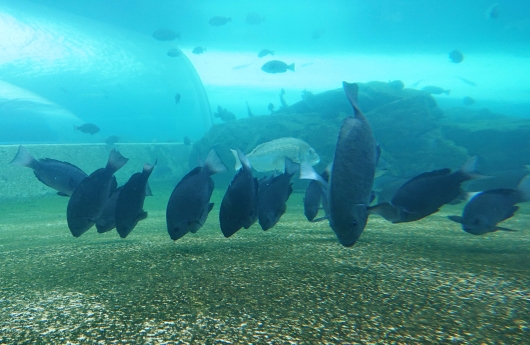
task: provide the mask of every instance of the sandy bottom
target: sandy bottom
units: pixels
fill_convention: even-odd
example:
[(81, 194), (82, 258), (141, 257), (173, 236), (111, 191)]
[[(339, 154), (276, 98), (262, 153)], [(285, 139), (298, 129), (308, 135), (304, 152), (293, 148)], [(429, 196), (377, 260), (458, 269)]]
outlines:
[(440, 213), (418, 222), (404, 225), (393, 225), (373, 216), (360, 240), (353, 248), (342, 248), (326, 223), (308, 223), (303, 216), (302, 194), (292, 194), (287, 212), (274, 229), (264, 232), (256, 225), (225, 240), (218, 227), (218, 207), (224, 191), (216, 190), (213, 197), (216, 205), (203, 229), (172, 243), (165, 229), (165, 207), (171, 188), (158, 186), (145, 205), (150, 217), (140, 223), (127, 239), (120, 239), (116, 232), (97, 234), (94, 228), (76, 240), (70, 235), (65, 218), (66, 198), (54, 197), (0, 203), (0, 344), (52, 343), (57, 344), (301, 344), (327, 343), (369, 344), (384, 343), (404, 344), (453, 343), (523, 344), (530, 339), (530, 210), (528, 206), (502, 225), (521, 231), (477, 237), (467, 234), (444, 216), (462, 211), (457, 205), (444, 208)]

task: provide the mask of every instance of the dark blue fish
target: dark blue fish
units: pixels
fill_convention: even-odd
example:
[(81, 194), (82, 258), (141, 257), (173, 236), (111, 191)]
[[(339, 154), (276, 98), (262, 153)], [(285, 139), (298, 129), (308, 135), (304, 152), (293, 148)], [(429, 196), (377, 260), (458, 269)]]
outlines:
[(204, 166), (195, 168), (191, 171), (177, 184), (172, 193), (169, 200), (166, 211), (166, 220), (168, 232), (172, 240), (177, 240), (185, 235), (189, 232), (195, 233), (205, 222), (209, 213), (213, 207), (213, 203), (210, 203), (210, 198), (214, 188), (214, 182), (210, 175), (226, 171), (226, 166), (224, 165), (215, 151), (211, 150), (205, 162)]
[(512, 189), (504, 188), (485, 191), (477, 194), (466, 204), (461, 217), (457, 216), (449, 216), (448, 218), (454, 221), (462, 224), (462, 229), (467, 232), (476, 235), (481, 235), (499, 230), (508, 231), (514, 231), (506, 228), (497, 226), (497, 224), (513, 216), (518, 209), (515, 205), (530, 200), (530, 176), (526, 176), (519, 184), (517, 189)]
[(349, 116), (344, 119), (338, 136), (328, 190), (329, 214), (330, 225), (342, 245), (348, 247), (354, 245), (362, 233), (366, 225), (368, 217), (368, 209), (372, 196), (372, 188), (378, 156), (375, 141), (370, 124), (357, 105), (358, 85), (343, 82), (343, 88), (354, 110), (354, 117)]
[(455, 49), (449, 53), (449, 58), (451, 62), (455, 63), (459, 63), (463, 61), (464, 57), (464, 56), (460, 51)]
[[(302, 161), (300, 171), (300, 179), (311, 179), (310, 183), (307, 188), (304, 199), (304, 214), (309, 222), (322, 220), (328, 218), (329, 212), (329, 208), (327, 200), (327, 192), (329, 173), (327, 168), (319, 177), (311, 165)], [(320, 209), (321, 202), (325, 212), (325, 216), (315, 220), (316, 217)]]
[(75, 126), (74, 124), (74, 130), (78, 130), (81, 132), (93, 135), (94, 134), (99, 132), (100, 130), (100, 128), (96, 125), (92, 123), (86, 123), (79, 126)]
[(69, 163), (48, 158), (44, 158), (37, 160), (30, 155), (26, 148), (20, 145), (17, 154), (10, 164), (18, 166), (28, 167), (34, 170), (34, 173), (38, 180), (50, 187), (56, 190), (58, 195), (65, 196), (70, 196), (82, 180), (88, 176), (88, 175), (75, 165)]
[(107, 200), (101, 214), (97, 220), (95, 225), (98, 233), (104, 233), (109, 231), (115, 228), (116, 226), (115, 222), (115, 218), (116, 202), (121, 191), (123, 187), (120, 187), (115, 189)]
[(276, 73), (283, 73), (287, 71), (288, 70), (295, 71), (295, 65), (294, 63), (290, 64), (289, 65), (282, 61), (276, 60), (272, 60), (262, 65), (261, 70), (267, 73), (275, 74)]
[(132, 231), (139, 221), (145, 219), (148, 213), (143, 210), (143, 206), (146, 194), (146, 190), (148, 185), (148, 179), (154, 169), (154, 165), (148, 164), (144, 164), (142, 173), (134, 173), (123, 187), (116, 202), (115, 217), (116, 228), (121, 238), (125, 238)]
[(116, 187), (116, 182), (114, 177), (114, 173), (127, 163), (128, 159), (124, 157), (114, 149), (110, 153), (106, 167), (96, 170), (81, 182), (72, 194), (67, 207), (67, 218), (68, 226), (73, 236), (78, 237), (93, 226), (102, 213), (106, 202), (112, 192)]
[(223, 198), (220, 209), (219, 218), (221, 230), (225, 237), (229, 237), (243, 227), (247, 229), (257, 221), (258, 180), (253, 177), (250, 163), (247, 157), (238, 149), (236, 153), (241, 163), (242, 167), (237, 173), (228, 188)]

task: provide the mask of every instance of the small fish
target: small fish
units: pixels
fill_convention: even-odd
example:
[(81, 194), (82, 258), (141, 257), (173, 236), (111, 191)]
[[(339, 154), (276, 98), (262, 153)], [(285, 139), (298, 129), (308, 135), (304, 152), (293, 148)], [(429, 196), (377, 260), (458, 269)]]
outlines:
[(208, 23), (213, 26), (221, 26), (227, 24), (227, 23), (232, 21), (230, 17), (219, 16), (215, 16), (211, 18)]
[(292, 185), (290, 181), (299, 168), (298, 164), (292, 162), (289, 158), (285, 158), (284, 167), (285, 165), (285, 172), (280, 175), (272, 177), (266, 184), (260, 186), (258, 197), (257, 211), (258, 213), (258, 221), (263, 230), (265, 231), (276, 225), (281, 217), (286, 211), (287, 207), (286, 203), (293, 190)]
[(138, 222), (146, 218), (148, 213), (143, 210), (143, 207), (149, 178), (156, 164), (155, 165), (145, 164), (141, 173), (136, 173), (131, 176), (127, 183), (125, 183), (116, 201), (115, 216), (116, 229), (121, 238), (126, 238), (130, 232), (134, 229)]
[(430, 94), (434, 94), (438, 95), (444, 93), (447, 95), (451, 94), (450, 93), (450, 90), (444, 90), (443, 88), (435, 86), (426, 86), (421, 89), (421, 90), (425, 92)]
[(231, 112), (226, 109), (227, 108), (222, 108), (222, 107), (218, 105), (217, 110), (213, 115), (218, 118), (225, 122), (236, 120), (236, 116)]
[(100, 130), (100, 129), (97, 125), (90, 123), (86, 123), (80, 126), (75, 126), (74, 124), (74, 130), (78, 130), (81, 132), (93, 135), (94, 134), (99, 132)]
[(252, 25), (257, 25), (265, 21), (265, 17), (255, 12), (249, 12), (246, 17), (245, 23)]
[(236, 70), (241, 69), (248, 67), (252, 65), (252, 63), (247, 63), (249, 64), (244, 64), (233, 67), (232, 70)]
[(207, 49), (201, 46), (196, 46), (198, 47), (195, 47), (192, 51), (193, 54), (197, 54), (198, 55), (204, 53), (206, 50)]
[(370, 208), (370, 213), (378, 214), (387, 220), (396, 223), (416, 221), (437, 212), (442, 206), (451, 202), (461, 195), (461, 184), (466, 181), (486, 177), (476, 173), (475, 169), (477, 158), (472, 156), (459, 171), (453, 172), (449, 169), (442, 169), (424, 173), (417, 176), (404, 183), (396, 192), (389, 203), (384, 203), (376, 205)]
[(247, 107), (247, 113), (249, 117), (253, 117), (254, 115), (251, 110), (249, 105), (247, 101), (246, 103)]
[(167, 51), (167, 56), (172, 57), (176, 57), (180, 56), (181, 52), (180, 49), (176, 48), (172, 48)]
[(464, 83), (470, 86), (476, 86), (478, 85), (474, 82), (467, 79), (460, 77), (456, 77), (459, 79)]
[(118, 136), (112, 135), (113, 136), (109, 136), (105, 141), (106, 144), (110, 146), (111, 146), (119, 142), (120, 138)]
[(181, 103), (180, 102), (181, 97), (180, 93), (176, 93), (174, 97), (176, 105), (177, 104)]
[(389, 81), (388, 83), (391, 88), (397, 91), (404, 89), (405, 85), (404, 84), (401, 80), (395, 80), (393, 81)]
[(183, 140), (184, 145), (188, 146), (191, 145), (191, 139), (187, 136), (185, 136)]
[[(311, 180), (306, 190), (303, 202), (304, 202), (304, 214), (310, 222), (322, 220), (329, 216), (329, 206), (327, 202), (327, 192), (329, 176), (329, 171), (327, 168), (322, 174), (318, 175), (308, 163), (302, 162), (300, 166), (300, 179), (309, 179)], [(325, 217), (315, 220), (320, 208), (321, 201), (325, 212)]]
[(44, 158), (37, 160), (30, 155), (26, 148), (20, 145), (16, 155), (10, 164), (17, 166), (32, 168), (37, 179), (46, 185), (56, 190), (58, 195), (63, 196), (71, 196), (74, 191), (83, 179), (84, 180), (88, 175), (86, 173), (76, 166), (70, 163), (48, 158)]
[(259, 186), (258, 181), (252, 174), (252, 169), (249, 161), (242, 151), (238, 150), (231, 150), (235, 157), (236, 155), (243, 166), (236, 174), (228, 188), (223, 198), (220, 209), (219, 218), (221, 230), (224, 236), (228, 238), (243, 227), (247, 229), (257, 221), (257, 210), (258, 190)]
[(485, 15), (486, 15), (486, 19), (498, 19), (500, 15), (501, 12), (499, 7), (499, 3), (494, 3), (487, 8)]
[(417, 81), (410, 85), (409, 88), (416, 88), (423, 80), (421, 79)]
[[(256, 146), (250, 153), (246, 155), (252, 166), (255, 170), (260, 172), (275, 171), (284, 171), (285, 169), (284, 163), (286, 158), (288, 158), (294, 162), (297, 163), (304, 161), (312, 165), (319, 164), (320, 158), (316, 151), (307, 143), (299, 139), (290, 137), (286, 137), (284, 138), (276, 139)], [(236, 159), (236, 165), (235, 170), (240, 170), (239, 159)]]
[(226, 166), (224, 165), (215, 151), (211, 150), (203, 166), (195, 168), (186, 175), (182, 179), (173, 190), (168, 203), (166, 211), (166, 220), (168, 232), (172, 240), (177, 240), (185, 235), (189, 232), (195, 233), (202, 227), (207, 218), (208, 214), (212, 209), (214, 204), (209, 202), (214, 188), (214, 182), (211, 177), (211, 175), (226, 171)]
[(288, 106), (284, 98), (285, 92), (286, 91), (282, 88), (280, 92), (280, 96), (279, 94), (281, 106), (283, 108), (287, 108)]
[(268, 50), (270, 49), (263, 49), (258, 53), (258, 57), (260, 58), (264, 57), (268, 55), (274, 55), (274, 51)]
[(79, 237), (85, 232), (93, 226), (102, 213), (106, 202), (112, 192), (116, 187), (116, 181), (114, 177), (114, 173), (127, 163), (128, 159), (124, 157), (114, 149), (110, 153), (106, 167), (96, 170), (81, 182), (74, 191), (68, 202), (67, 211), (67, 221), (69, 229), (74, 237)]
[(153, 32), (152, 37), (160, 41), (172, 41), (178, 38), (180, 41), (180, 33), (177, 33), (170, 29), (165, 28), (161, 28)]
[(460, 63), (463, 61), (464, 57), (464, 56), (460, 51), (455, 49), (456, 50), (452, 50), (449, 54), (449, 58), (451, 62), (456, 63)]
[(472, 105), (476, 103), (474, 99), (470, 97), (464, 97), (463, 100), (463, 104), (467, 106), (468, 106)]
[(515, 204), (525, 202), (530, 200), (530, 175), (523, 178), (516, 189), (498, 189), (488, 190), (477, 194), (466, 204), (461, 217), (457, 216), (449, 216), (448, 218), (456, 222), (461, 223), (464, 231), (476, 235), (481, 235), (499, 230), (508, 231), (514, 231), (509, 229), (497, 226), (497, 224), (513, 216), (518, 209)]
[(275, 107), (273, 103), (269, 103), (267, 107), (267, 109), (271, 112), (269, 113), (273, 114), (274, 110)]
[(261, 70), (267, 73), (275, 74), (276, 73), (283, 73), (287, 71), (288, 70), (295, 71), (295, 64), (293, 63), (289, 65), (282, 61), (278, 60), (272, 60), (262, 65)]
[(105, 203), (103, 210), (101, 214), (98, 218), (95, 224), (98, 233), (104, 233), (109, 231), (115, 228), (116, 226), (115, 222), (115, 218), (116, 202), (121, 191), (123, 187), (120, 187), (115, 189)]

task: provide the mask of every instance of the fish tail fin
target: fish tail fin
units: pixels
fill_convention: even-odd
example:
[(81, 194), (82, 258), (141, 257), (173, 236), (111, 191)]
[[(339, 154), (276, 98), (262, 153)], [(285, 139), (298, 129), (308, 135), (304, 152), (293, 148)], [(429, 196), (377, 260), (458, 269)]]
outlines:
[(109, 169), (115, 172), (117, 171), (127, 163), (129, 159), (122, 156), (117, 150), (113, 149), (110, 153), (108, 161), (105, 169)]
[(238, 152), (236, 150), (230, 149), (230, 150), (233, 155), (235, 159), (235, 164), (234, 168), (236, 172), (237, 171), (242, 168), (242, 166), (241, 162), (239, 158)]
[(358, 93), (359, 89), (358, 84), (354, 83), (350, 83), (343, 81), (343, 88), (345, 92), (346, 96), (347, 96), (354, 110), (354, 114), (355, 118), (359, 118), (361, 116), (365, 117), (364, 116), (361, 111), (358, 105)]
[(520, 182), (517, 187), (517, 190), (520, 196), (520, 200), (522, 200), (518, 202), (530, 201), (530, 175), (526, 175)]
[(300, 163), (300, 179), (306, 179), (313, 180), (317, 181), (320, 185), (325, 186), (327, 185), (327, 182), (323, 179), (321, 175), (319, 175), (309, 163), (303, 161), (303, 162)]
[(285, 157), (285, 173), (289, 175), (293, 175), (297, 172), (298, 172), (300, 168), (300, 164), (294, 162), (290, 159), (287, 157)]
[(454, 222), (459, 223), (461, 224), (463, 220), (461, 216), (447, 216), (448, 219)]
[(237, 153), (238, 159), (243, 166), (247, 169), (251, 169), (251, 164), (248, 158), (240, 149), (237, 149)]
[(15, 165), (17, 166), (28, 167), (33, 169), (37, 163), (37, 162), (30, 154), (24, 146), (20, 145), (17, 152), (16, 156), (14, 158), (9, 164)]
[(490, 178), (491, 176), (482, 175), (476, 171), (476, 167), (477, 161), (478, 160), (477, 156), (473, 156), (460, 168), (460, 172), (463, 174), (466, 179), (466, 180), (470, 180)]
[(151, 174), (153, 170), (157, 163), (157, 161), (156, 159), (154, 164), (145, 163), (143, 167), (143, 174), (148, 176), (148, 178)]
[(210, 176), (211, 175), (227, 171), (227, 169), (225, 165), (221, 160), (217, 153), (216, 153), (214, 149), (212, 149), (209, 153), (206, 159), (204, 164), (204, 168), (208, 170)]
[(295, 70), (295, 63), (293, 63), (289, 65), (288, 64), (287, 69), (288, 69), (294, 72)]

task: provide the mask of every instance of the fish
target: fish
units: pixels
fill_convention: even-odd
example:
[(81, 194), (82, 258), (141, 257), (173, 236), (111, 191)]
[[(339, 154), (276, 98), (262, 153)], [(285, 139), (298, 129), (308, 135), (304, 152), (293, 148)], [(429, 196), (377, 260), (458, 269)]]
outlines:
[(93, 135), (94, 134), (99, 132), (100, 130), (100, 128), (96, 125), (92, 123), (86, 123), (79, 126), (75, 126), (74, 124), (74, 130), (78, 130), (81, 132)]
[(196, 46), (198, 47), (193, 48), (192, 53), (195, 54), (199, 55), (200, 54), (204, 53), (206, 50), (207, 49), (201, 46)]
[(219, 16), (215, 16), (211, 18), (208, 23), (213, 26), (221, 26), (227, 24), (227, 23), (232, 21), (231, 18), (232, 17)]
[(95, 223), (96, 228), (98, 233), (104, 233), (110, 231), (116, 227), (115, 218), (116, 202), (121, 191), (123, 186), (122, 186), (115, 189), (110, 196), (106, 201), (102, 212)]
[(240, 149), (230, 151), (240, 160), (242, 167), (237, 172), (227, 190), (223, 198), (220, 209), (219, 220), (222, 233), (227, 238), (231, 236), (242, 228), (247, 229), (255, 223), (258, 219), (257, 210), (257, 205), (259, 184), (257, 178), (253, 177), (252, 172), (252, 168), (248, 159)]
[(412, 178), (399, 187), (389, 202), (380, 203), (370, 208), (370, 213), (379, 215), (393, 223), (409, 222), (416, 221), (435, 213), (444, 205), (450, 203), (462, 194), (461, 185), (462, 183), (472, 179), (486, 178), (487, 177), (476, 173), (475, 168), (477, 160), (476, 156), (469, 159), (458, 171), (452, 172), (447, 168), (423, 173)]
[(388, 83), (391, 88), (397, 91), (404, 89), (405, 85), (404, 84), (401, 80), (395, 80), (393, 81), (389, 81)]
[(485, 13), (486, 19), (498, 19), (500, 15), (501, 12), (499, 8), (499, 3), (494, 3), (488, 7)]
[(530, 166), (526, 165), (518, 169), (508, 170), (494, 171), (488, 172), (488, 176), (492, 176), (490, 178), (484, 179), (473, 180), (467, 183), (464, 187), (465, 191), (470, 192), (478, 192), (493, 189), (516, 189), (519, 183), (526, 175), (530, 174)]
[(160, 41), (172, 41), (178, 38), (180, 41), (180, 32), (174, 32), (173, 30), (165, 28), (160, 28), (153, 32), (152, 37)]
[[(329, 173), (331, 166), (326, 169), (322, 174), (318, 175), (311, 165), (303, 161), (300, 165), (300, 179), (309, 179), (311, 180), (306, 190), (305, 195), (303, 200), (304, 204), (304, 214), (310, 222), (326, 219), (329, 217), (329, 206), (327, 200), (327, 193), (329, 177)], [(315, 220), (320, 208), (321, 202), (326, 216)]]
[(275, 74), (276, 73), (283, 73), (287, 71), (288, 70), (295, 71), (295, 65), (294, 63), (290, 64), (289, 65), (282, 61), (278, 60), (271, 60), (264, 64), (261, 68), (261, 70), (267, 73)]
[(189, 137), (185, 136), (183, 140), (184, 145), (188, 146), (191, 145), (191, 139)]
[(409, 88), (416, 88), (423, 80), (421, 79), (417, 81), (410, 85)]
[(280, 92), (280, 96), (279, 94), (281, 106), (283, 108), (287, 108), (288, 106), (284, 98), (285, 92), (286, 91), (282, 88)]
[(115, 144), (115, 143), (119, 142), (120, 138), (117, 136), (113, 135), (108, 137), (105, 139), (105, 143), (110, 146)]
[(258, 221), (261, 227), (264, 231), (268, 230), (276, 225), (281, 217), (286, 212), (287, 208), (286, 203), (290, 196), (293, 190), (290, 180), (299, 169), (299, 165), (295, 163), (286, 157), (284, 163), (285, 169), (284, 173), (271, 178), (265, 183), (260, 185), (258, 196), (257, 212), (258, 214)]
[(467, 106), (472, 105), (476, 103), (474, 99), (468, 96), (462, 99), (463, 103), (463, 104)]
[(339, 243), (346, 247), (351, 247), (356, 243), (365, 228), (368, 218), (368, 209), (372, 196), (372, 188), (379, 152), (370, 124), (358, 106), (358, 84), (343, 82), (343, 89), (354, 111), (354, 117), (349, 116), (344, 119), (340, 129), (335, 151), (327, 195), (329, 206), (329, 222), (338, 239)]
[[(320, 158), (318, 154), (309, 144), (302, 140), (290, 137), (285, 137), (263, 143), (257, 146), (246, 156), (255, 170), (259, 172), (278, 171), (285, 171), (285, 157), (296, 163), (300, 163), (304, 161), (314, 166), (320, 162)], [(236, 163), (235, 170), (239, 170), (241, 166), (238, 157), (234, 155), (236, 159)]]
[(464, 57), (464, 56), (460, 51), (455, 49), (456, 50), (452, 50), (449, 54), (449, 58), (451, 62), (456, 63), (460, 63), (463, 61)]
[(84, 180), (88, 175), (85, 172), (76, 166), (70, 163), (49, 158), (42, 158), (38, 160), (32, 157), (28, 151), (24, 146), (20, 145), (16, 155), (10, 163), (12, 165), (26, 167), (33, 169), (35, 175), (40, 182), (56, 190), (58, 195), (63, 196), (71, 196), (74, 191), (83, 179)]
[(249, 105), (247, 101), (246, 103), (247, 107), (247, 111), (248, 117), (253, 117), (254, 115), (251, 110)]
[(269, 113), (273, 114), (274, 110), (275, 107), (273, 103), (269, 103), (267, 107), (267, 109), (271, 112)]
[(236, 120), (236, 116), (231, 112), (226, 109), (227, 108), (222, 108), (222, 107), (218, 105), (217, 110), (218, 111), (213, 113), (214, 117), (220, 118), (221, 120), (225, 122), (229, 121)]
[(126, 164), (128, 159), (124, 157), (117, 151), (114, 148), (110, 153), (106, 167), (98, 169), (83, 180), (74, 191), (69, 200), (67, 208), (67, 221), (69, 229), (74, 237), (79, 237), (93, 226), (102, 213), (108, 198), (116, 187), (116, 181), (113, 174)]
[(432, 94), (436, 94), (436, 95), (444, 93), (447, 95), (451, 94), (450, 93), (450, 90), (444, 90), (443, 88), (435, 86), (426, 86), (421, 89), (421, 90), (427, 93)]
[(265, 17), (255, 12), (249, 12), (246, 17), (245, 23), (252, 25), (257, 25), (265, 21)]
[(135, 227), (139, 221), (147, 218), (147, 213), (143, 209), (144, 202), (147, 192), (148, 180), (156, 164), (156, 161), (155, 164), (144, 164), (142, 172), (133, 174), (123, 186), (116, 201), (115, 216), (116, 229), (121, 238), (126, 238)]
[(267, 49), (263, 49), (258, 53), (258, 57), (260, 58), (264, 57), (268, 55), (274, 55), (274, 51)]
[(252, 65), (252, 63), (247, 63), (249, 64), (244, 64), (236, 66), (233, 67), (232, 70), (236, 70), (241, 69), (248, 67)]
[(457, 78), (461, 80), (464, 83), (470, 86), (473, 86), (474, 87), (478, 85), (474, 82), (470, 80), (460, 77), (457, 76)]
[(183, 177), (174, 189), (167, 204), (166, 213), (166, 222), (168, 232), (172, 240), (176, 241), (185, 235), (189, 232), (195, 233), (202, 227), (214, 205), (210, 200), (214, 187), (214, 182), (210, 175), (225, 172), (227, 169), (213, 148), (209, 153), (203, 166), (196, 167)]
[(464, 208), (462, 216), (448, 216), (449, 219), (461, 224), (463, 230), (474, 235), (482, 235), (500, 230), (507, 231), (515, 231), (510, 229), (498, 226), (497, 224), (512, 217), (519, 208), (516, 204), (528, 201), (530, 200), (530, 175), (527, 175), (519, 184), (516, 189), (509, 189), (505, 188), (488, 190), (474, 195), (469, 201)]
[(181, 103), (180, 102), (181, 97), (180, 93), (176, 93), (174, 97), (176, 105), (177, 104)]
[(181, 52), (180, 49), (176, 48), (172, 48), (167, 51), (167, 56), (172, 57), (176, 57), (180, 56)]

